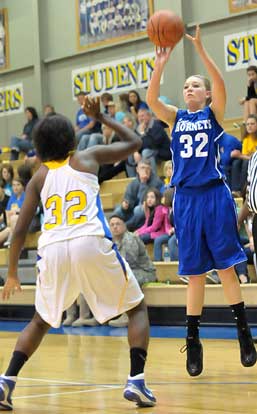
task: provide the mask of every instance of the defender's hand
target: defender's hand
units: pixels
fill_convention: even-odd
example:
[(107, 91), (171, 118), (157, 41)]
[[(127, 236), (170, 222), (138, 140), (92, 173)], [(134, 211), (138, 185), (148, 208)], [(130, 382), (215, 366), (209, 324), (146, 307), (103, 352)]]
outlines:
[(94, 98), (89, 96), (85, 96), (85, 97), (83, 105), (83, 110), (87, 116), (94, 118), (96, 118), (99, 116), (100, 112), (100, 97), (98, 97)]
[(22, 289), (21, 288), (19, 280), (17, 276), (12, 276), (14, 277), (7, 277), (3, 290), (2, 295), (3, 300), (5, 300), (9, 299), (11, 295), (15, 295), (13, 294), (17, 291), (21, 292)]

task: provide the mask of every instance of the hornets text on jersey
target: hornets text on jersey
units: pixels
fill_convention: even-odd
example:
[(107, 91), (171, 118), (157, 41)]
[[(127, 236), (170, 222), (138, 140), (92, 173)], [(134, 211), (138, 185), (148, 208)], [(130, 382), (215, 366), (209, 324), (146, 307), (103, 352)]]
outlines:
[(203, 109), (195, 112), (191, 112), (187, 110), (178, 110), (174, 126), (171, 135), (171, 149), (173, 168), (173, 173), (171, 185), (178, 187), (195, 187), (204, 186), (213, 181), (224, 179), (224, 175), (219, 165), (219, 140), (224, 132), (222, 128), (218, 123), (210, 107), (208, 106)]

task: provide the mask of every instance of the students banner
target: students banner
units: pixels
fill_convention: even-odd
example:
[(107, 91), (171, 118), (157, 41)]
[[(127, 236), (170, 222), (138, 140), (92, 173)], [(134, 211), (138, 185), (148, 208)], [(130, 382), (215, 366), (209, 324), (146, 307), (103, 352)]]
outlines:
[(242, 32), (235, 34), (224, 36), (224, 40), (225, 60), (226, 71), (230, 71), (245, 68), (251, 65), (257, 65), (257, 29), (252, 29), (254, 30)]
[(154, 66), (155, 53), (149, 53), (138, 56), (133, 56), (118, 60), (77, 69), (72, 71), (72, 92), (73, 100), (76, 100), (76, 97), (81, 90), (95, 96), (107, 92), (112, 94), (119, 93), (133, 89), (143, 88), (148, 86)]
[(0, 87), (0, 117), (3, 116), (12, 115), (23, 112), (24, 110), (24, 102), (23, 85), (24, 84), (20, 83), (19, 84), (9, 85), (4, 87)]

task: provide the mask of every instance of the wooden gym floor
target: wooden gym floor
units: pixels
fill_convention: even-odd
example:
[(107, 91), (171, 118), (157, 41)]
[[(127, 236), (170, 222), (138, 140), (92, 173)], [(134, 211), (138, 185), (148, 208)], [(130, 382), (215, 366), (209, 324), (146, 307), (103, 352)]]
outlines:
[[(40, 348), (23, 368), (13, 398), (15, 414), (73, 414), (78, 413), (125, 414), (134, 413), (151, 414), (246, 414), (257, 413), (257, 365), (252, 368), (243, 368), (239, 361), (239, 349), (235, 339), (203, 339), (205, 369), (201, 376), (194, 378), (189, 377), (185, 370), (185, 355), (178, 352), (184, 343), (183, 334), (179, 333), (180, 338), (155, 337), (151, 339), (146, 374), (148, 384), (154, 392), (158, 401), (156, 407), (139, 409), (132, 403), (123, 399), (122, 393), (129, 367), (127, 339), (124, 335), (125, 330), (107, 328), (104, 332), (112, 336), (97, 336), (96, 328), (67, 328), (64, 334), (50, 334), (46, 336)], [(0, 364), (1, 372), (5, 371), (19, 332), (5, 331), (5, 325), (10, 323), (1, 322), (0, 327), (0, 337), (1, 349)], [(94, 336), (86, 336), (90, 329), (94, 330)], [(223, 328), (223, 332), (230, 332), (233, 328)], [(102, 335), (101, 326), (98, 330)], [(123, 336), (119, 336), (121, 331)]]

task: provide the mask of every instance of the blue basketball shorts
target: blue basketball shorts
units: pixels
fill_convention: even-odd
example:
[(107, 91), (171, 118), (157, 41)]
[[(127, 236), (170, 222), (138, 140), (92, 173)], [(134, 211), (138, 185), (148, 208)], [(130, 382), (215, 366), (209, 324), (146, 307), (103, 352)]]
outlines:
[(239, 239), (237, 228), (237, 219), (235, 203), (229, 189), (223, 181), (210, 187), (190, 189), (176, 189), (173, 207), (174, 211), (175, 230), (178, 241), (179, 255), (179, 275), (199, 275), (204, 273), (213, 269), (226, 269), (240, 262), (247, 260)]

